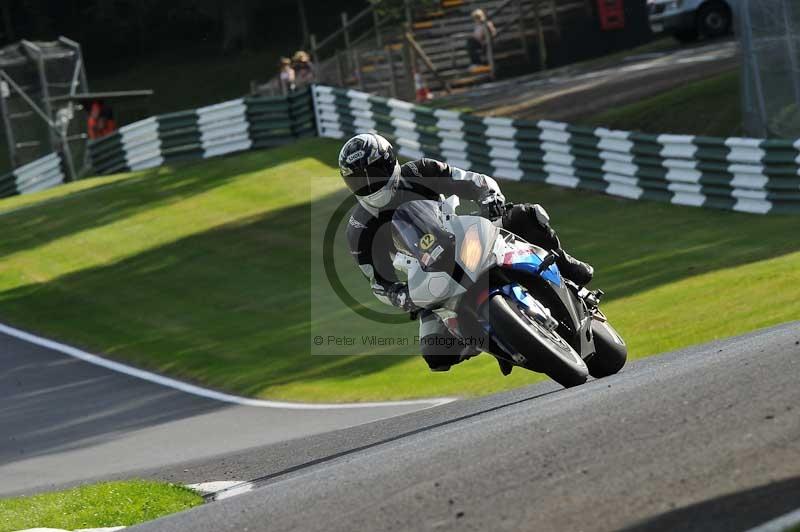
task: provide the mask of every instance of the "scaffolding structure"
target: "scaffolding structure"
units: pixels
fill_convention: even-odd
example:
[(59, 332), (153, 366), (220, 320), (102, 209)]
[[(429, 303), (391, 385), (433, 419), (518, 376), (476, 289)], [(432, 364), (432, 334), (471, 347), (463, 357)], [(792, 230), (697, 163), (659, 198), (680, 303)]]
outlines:
[(743, 67), (742, 88), (744, 128), (747, 135), (761, 137), (800, 138), (800, 3), (796, 0), (744, 0), (740, 3), (738, 15)]
[(80, 168), (76, 166), (76, 161), (81, 161), (85, 152), (86, 135), (83, 121), (73, 119), (82, 106), (71, 98), (80, 93), (89, 93), (89, 88), (80, 44), (61, 36), (56, 42), (36, 42), (24, 40), (0, 49), (0, 110), (7, 147), (9, 166), (13, 169), (50, 153), (60, 153), (64, 160), (68, 179), (76, 179)]

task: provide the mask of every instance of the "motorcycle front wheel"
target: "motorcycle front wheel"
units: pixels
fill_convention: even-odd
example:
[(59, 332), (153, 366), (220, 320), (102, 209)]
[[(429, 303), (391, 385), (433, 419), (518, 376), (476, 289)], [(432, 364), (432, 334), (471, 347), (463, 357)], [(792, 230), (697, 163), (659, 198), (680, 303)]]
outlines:
[(620, 371), (626, 363), (627, 357), (627, 347), (624, 341), (614, 328), (606, 321), (593, 320), (591, 326), (596, 349), (596, 353), (587, 359), (586, 363), (590, 373), (595, 378), (601, 378), (613, 375)]
[(502, 294), (497, 294), (489, 300), (487, 318), (493, 329), (503, 343), (525, 357), (528, 363), (526, 368), (544, 373), (564, 387), (571, 387), (583, 384), (587, 380), (589, 373), (587, 366), (581, 358), (567, 342), (556, 333), (550, 331), (525, 314)]

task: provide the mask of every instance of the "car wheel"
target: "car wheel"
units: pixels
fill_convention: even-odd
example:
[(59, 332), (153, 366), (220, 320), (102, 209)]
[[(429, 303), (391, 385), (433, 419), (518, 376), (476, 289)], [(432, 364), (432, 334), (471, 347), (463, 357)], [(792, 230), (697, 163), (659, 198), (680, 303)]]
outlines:
[(698, 13), (698, 26), (701, 33), (707, 37), (711, 38), (723, 36), (730, 32), (732, 24), (732, 17), (731, 12), (727, 5), (715, 2), (703, 6)]

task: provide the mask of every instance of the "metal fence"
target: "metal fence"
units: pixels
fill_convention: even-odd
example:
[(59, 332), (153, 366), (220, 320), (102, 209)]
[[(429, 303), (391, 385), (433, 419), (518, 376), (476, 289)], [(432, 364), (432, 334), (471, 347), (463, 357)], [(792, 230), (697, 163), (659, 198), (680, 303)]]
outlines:
[[(95, 171), (102, 174), (160, 166), (176, 160), (205, 158), (288, 143), (302, 137), (318, 136), (342, 139), (359, 132), (378, 131), (393, 140), (400, 155), (408, 158), (433, 157), (503, 179), (542, 182), (562, 187), (586, 189), (637, 200), (641, 199), (754, 213), (800, 213), (800, 140), (700, 137), (685, 135), (656, 135), (577, 126), (544, 120), (534, 121), (482, 116), (414, 105), (401, 100), (379, 97), (358, 91), (316, 85), (311, 92), (296, 93), (288, 97), (243, 98), (194, 110), (153, 117), (124, 127), (119, 132), (89, 144)], [(61, 159), (56, 153), (0, 179), (0, 195), (19, 194), (64, 182)]]
[(800, 3), (796, 0), (742, 0), (739, 5), (739, 32), (742, 45), (743, 61), (743, 103), (745, 132), (750, 135), (762, 137), (800, 138)]

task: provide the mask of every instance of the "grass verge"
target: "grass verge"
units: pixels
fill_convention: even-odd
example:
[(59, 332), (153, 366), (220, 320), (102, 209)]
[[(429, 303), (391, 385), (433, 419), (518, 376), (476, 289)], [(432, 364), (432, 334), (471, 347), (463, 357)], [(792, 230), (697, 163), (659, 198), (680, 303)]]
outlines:
[(71, 530), (75, 529), (120, 526), (130, 526), (193, 507), (203, 503), (202, 497), (185, 487), (159, 482), (135, 480), (129, 481), (101, 483), (55, 492), (0, 500), (0, 532), (7, 532), (38, 527)]
[[(284, 148), (76, 183), (37, 195), (0, 201), (0, 298), (0, 320), (147, 368), (243, 395), (302, 401), (358, 401), (448, 395), (477, 395), (524, 385), (542, 377), (520, 370), (503, 379), (490, 356), (477, 357), (443, 374), (430, 374), (415, 350), (362, 344), (339, 356), (311, 356), (311, 337), (316, 330), (363, 335), (366, 330), (350, 319), (353, 313), (325, 293), (313, 275), (323, 259), (308, 240), (326, 221), (324, 211), (338, 204), (343, 191), (334, 166), (339, 143), (317, 138)], [(596, 266), (595, 286), (607, 292), (605, 311), (629, 343), (633, 359), (797, 319), (800, 315), (796, 287), (800, 282), (800, 241), (795, 237), (798, 217), (751, 215), (621, 199), (529, 183), (503, 183), (507, 196), (516, 202), (533, 201), (546, 205), (568, 249)], [(373, 301), (368, 287), (337, 239), (337, 269), (347, 287), (364, 301)], [(409, 322), (390, 329), (413, 337), (417, 326)]]
[(616, 129), (657, 134), (668, 131), (678, 134), (686, 134), (725, 137), (742, 135), (741, 99), (740, 94), (740, 74), (734, 70), (702, 81), (691, 82), (654, 97), (649, 98), (636, 103), (602, 112), (579, 121), (581, 125), (596, 126), (603, 126)]

